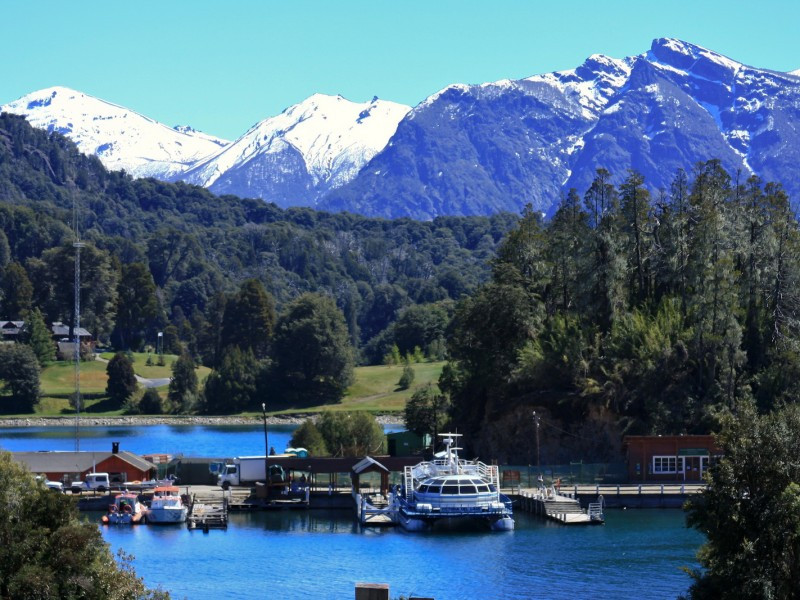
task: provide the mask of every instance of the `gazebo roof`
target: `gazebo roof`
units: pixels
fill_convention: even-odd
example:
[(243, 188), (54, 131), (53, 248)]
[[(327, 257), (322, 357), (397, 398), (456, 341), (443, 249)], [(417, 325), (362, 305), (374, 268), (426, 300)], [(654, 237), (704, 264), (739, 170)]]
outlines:
[(371, 457), (367, 456), (352, 467), (352, 473), (359, 475), (363, 473), (379, 471), (389, 473), (389, 469), (379, 462)]

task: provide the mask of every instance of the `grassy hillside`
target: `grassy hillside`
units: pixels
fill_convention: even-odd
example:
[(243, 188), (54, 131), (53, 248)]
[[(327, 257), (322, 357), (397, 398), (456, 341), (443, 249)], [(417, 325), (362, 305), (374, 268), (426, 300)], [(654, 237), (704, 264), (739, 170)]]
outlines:
[[(402, 373), (403, 366), (379, 366), (359, 367), (355, 369), (355, 381), (341, 402), (298, 409), (284, 409), (270, 414), (316, 413), (325, 410), (364, 410), (377, 413), (402, 412), (409, 397), (418, 389), (430, 383), (435, 385), (445, 362), (414, 364), (415, 380), (410, 389), (398, 390), (397, 384)], [(69, 397), (74, 389), (74, 364), (69, 362), (57, 362), (44, 369), (41, 376), (42, 398), (34, 414), (44, 416), (55, 416), (72, 414), (73, 410), (69, 405)], [(106, 363), (98, 361), (81, 363), (81, 389), (84, 396), (84, 411), (99, 416), (112, 416), (121, 414), (120, 410), (108, 410), (105, 404)], [(146, 354), (135, 355), (134, 368), (137, 374), (154, 378), (169, 375), (168, 367), (145, 367)], [(201, 366), (198, 370), (198, 379), (202, 382), (211, 370)], [(165, 354), (165, 361), (169, 364), (177, 357)], [(166, 386), (158, 389), (162, 396), (166, 394)]]
[(363, 410), (384, 413), (404, 411), (406, 401), (416, 390), (430, 384), (436, 384), (445, 362), (440, 362), (412, 364), (415, 374), (414, 382), (408, 390), (399, 390), (397, 385), (402, 373), (403, 365), (356, 367), (355, 372), (355, 382), (348, 390), (341, 402), (334, 404), (328, 404), (296, 410), (288, 409), (280, 411), (273, 414), (295, 414), (300, 412), (315, 413), (324, 410)]

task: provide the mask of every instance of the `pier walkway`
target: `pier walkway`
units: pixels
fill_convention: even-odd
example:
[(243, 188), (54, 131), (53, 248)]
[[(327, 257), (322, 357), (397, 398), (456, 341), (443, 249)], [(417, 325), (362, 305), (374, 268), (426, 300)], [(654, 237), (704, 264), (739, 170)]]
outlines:
[(518, 506), (523, 510), (566, 525), (591, 525), (604, 523), (602, 499), (600, 502), (590, 503), (587, 509), (583, 509), (577, 499), (558, 493), (552, 488), (524, 489), (520, 490)]

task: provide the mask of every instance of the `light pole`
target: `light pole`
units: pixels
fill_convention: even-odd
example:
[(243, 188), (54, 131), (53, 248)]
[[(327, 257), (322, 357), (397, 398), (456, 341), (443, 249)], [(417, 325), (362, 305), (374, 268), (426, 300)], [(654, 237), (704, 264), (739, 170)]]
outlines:
[(268, 487), (269, 482), (268, 461), (269, 452), (268, 439), (267, 423), (266, 412), (266, 405), (262, 401), (262, 410), (264, 431), (265, 449), (265, 483)]
[(543, 485), (543, 477), (541, 472), (540, 461), (540, 447), (539, 434), (540, 420), (535, 411), (533, 411), (533, 416), (535, 424), (536, 445), (537, 457), (537, 461), (538, 481)]

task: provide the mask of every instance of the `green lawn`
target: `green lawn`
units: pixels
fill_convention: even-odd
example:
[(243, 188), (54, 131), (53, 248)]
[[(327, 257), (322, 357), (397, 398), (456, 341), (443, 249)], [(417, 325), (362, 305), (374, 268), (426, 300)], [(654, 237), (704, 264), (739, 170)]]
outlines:
[[(38, 416), (57, 416), (74, 413), (74, 409), (69, 406), (69, 398), (74, 391), (75, 381), (75, 367), (73, 362), (58, 361), (49, 365), (42, 370), (40, 380), (42, 396), (34, 414)], [(84, 412), (96, 414), (98, 416), (113, 416), (122, 414), (122, 409), (108, 410), (105, 392), (107, 381), (106, 369), (107, 363), (97, 360), (81, 362), (80, 373), (80, 380)], [(173, 355), (165, 355), (165, 361), (169, 366), (145, 366), (147, 354), (135, 354), (134, 371), (143, 378), (167, 378), (171, 376), (171, 364), (177, 357)], [(210, 372), (209, 368), (201, 366), (196, 371), (201, 386)], [(161, 386), (158, 390), (162, 397), (166, 396), (167, 386)], [(100, 356), (109, 360), (114, 353), (107, 353)]]
[[(59, 361), (48, 366), (41, 372), (40, 383), (43, 395), (68, 398), (74, 390), (75, 384), (75, 366), (73, 362), (63, 362)], [(87, 361), (80, 364), (80, 376), (81, 392), (88, 394), (101, 394), (105, 391), (107, 379), (106, 370), (106, 364), (99, 361)]]
[[(403, 370), (403, 365), (356, 367), (355, 380), (340, 403), (274, 411), (269, 414), (317, 413), (326, 410), (346, 411), (363, 410), (375, 413), (398, 413), (403, 411), (406, 401), (414, 392), (430, 383), (436, 385), (445, 362), (412, 364), (416, 379), (409, 390), (396, 389)], [(55, 416), (73, 414), (73, 410), (69, 405), (68, 399), (74, 390), (74, 362), (56, 362), (43, 369), (41, 376), (42, 398), (34, 413), (38, 416)], [(113, 416), (121, 414), (121, 410), (108, 410), (105, 397), (106, 377), (106, 363), (98, 361), (81, 362), (81, 387), (84, 403), (84, 412), (101, 416)], [(147, 354), (135, 354), (134, 370), (140, 375), (148, 378), (167, 377), (171, 374), (167, 367), (144, 367)], [(197, 371), (198, 379), (202, 384), (211, 369), (201, 366)], [(169, 363), (177, 357), (165, 354), (165, 362)], [(157, 389), (163, 397), (166, 393), (166, 386)], [(111, 359), (113, 354), (100, 355)]]
[(316, 413), (326, 410), (346, 411), (361, 410), (380, 413), (400, 412), (404, 410), (406, 402), (414, 392), (430, 383), (436, 385), (445, 362), (411, 364), (415, 374), (414, 384), (407, 390), (397, 390), (397, 383), (402, 375), (403, 365), (356, 367), (355, 372), (355, 382), (348, 390), (341, 402), (334, 404), (327, 404), (299, 409), (287, 409), (275, 412), (274, 414)]

